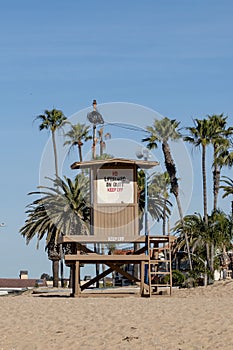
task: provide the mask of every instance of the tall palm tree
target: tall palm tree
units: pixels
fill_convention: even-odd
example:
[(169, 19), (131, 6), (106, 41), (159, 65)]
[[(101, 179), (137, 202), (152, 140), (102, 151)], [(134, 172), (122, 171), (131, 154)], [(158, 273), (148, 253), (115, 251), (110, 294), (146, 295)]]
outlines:
[[(208, 225), (208, 220), (207, 197), (207, 193), (206, 170), (206, 150), (207, 146), (211, 143), (211, 139), (212, 133), (210, 126), (210, 121), (207, 119), (199, 120), (201, 119), (193, 119), (194, 125), (193, 127), (186, 127), (186, 129), (189, 133), (189, 135), (183, 137), (184, 141), (191, 143), (195, 147), (201, 147), (202, 151), (202, 178), (203, 196), (203, 200), (204, 216), (205, 224)], [(207, 241), (206, 245), (207, 259), (209, 266), (211, 265), (209, 244)]]
[[(186, 127), (190, 135), (184, 137), (184, 140), (192, 144), (196, 147), (202, 147), (202, 167), (203, 189), (203, 196), (204, 218), (207, 226), (208, 224), (207, 194), (206, 175), (206, 149), (208, 145), (212, 144), (214, 152), (213, 153), (213, 181), (214, 203), (213, 210), (216, 211), (217, 209), (217, 202), (219, 190), (220, 174), (221, 167), (220, 162), (218, 157), (220, 152), (228, 147), (229, 147), (229, 140), (227, 139), (232, 133), (232, 128), (226, 129), (226, 123), (227, 117), (224, 117), (222, 113), (221, 115), (215, 115), (209, 116), (203, 120), (197, 119), (194, 120), (194, 127)], [(214, 267), (214, 241), (212, 241), (211, 246), (209, 251), (209, 242), (206, 247), (207, 250), (208, 262), (212, 271), (213, 271)]]
[[(66, 123), (67, 119), (66, 117), (61, 110), (54, 109), (50, 110), (45, 110), (43, 115), (38, 115), (34, 120), (38, 120), (42, 123), (39, 126), (39, 130), (47, 130), (51, 131), (53, 148), (54, 153), (55, 169), (55, 176), (58, 177), (58, 159), (56, 141), (56, 131), (60, 129)], [(63, 267), (62, 252), (60, 252), (61, 262), (61, 279), (62, 287), (64, 283), (63, 276)], [(54, 244), (54, 256), (57, 256), (56, 252), (58, 248)], [(53, 267), (53, 271), (55, 271), (59, 273), (59, 271)], [(56, 276), (55, 279), (58, 279), (58, 276)], [(56, 261), (57, 264), (57, 260), (53, 260)], [(52, 247), (51, 245), (50, 248)]]
[(225, 118), (222, 113), (219, 115), (214, 115), (208, 116), (210, 123), (210, 141), (213, 146), (213, 188), (214, 198), (213, 211), (217, 211), (217, 205), (219, 189), (221, 173), (221, 167), (227, 165), (227, 160), (223, 161), (223, 152), (228, 152), (230, 145), (230, 138), (233, 133), (233, 127), (227, 127), (227, 115)]
[[(153, 125), (154, 126), (147, 126), (146, 129), (149, 134), (150, 135), (141, 141), (147, 142), (147, 148), (152, 149), (158, 147), (158, 143), (162, 143), (162, 149), (164, 156), (166, 169), (169, 175), (171, 187), (170, 191), (175, 197), (178, 209), (179, 214), (181, 221), (183, 218), (183, 214), (180, 200), (179, 195), (179, 189), (178, 180), (176, 174), (176, 168), (175, 163), (173, 159), (168, 141), (175, 141), (181, 138), (181, 135), (178, 129), (180, 123), (175, 120), (172, 120), (166, 117), (160, 120), (155, 119)], [(190, 266), (191, 271), (192, 269), (192, 265), (191, 258), (189, 250), (189, 244), (187, 236), (186, 244)]]
[[(213, 207), (213, 212), (217, 211), (217, 205), (219, 190), (221, 169), (224, 164), (219, 156), (219, 155), (223, 150), (227, 150), (230, 146), (230, 142), (229, 138), (232, 134), (233, 128), (227, 128), (227, 117), (224, 117), (223, 114), (218, 115), (214, 115), (208, 116), (209, 126), (209, 134), (210, 142), (213, 147), (213, 192), (214, 196)], [(210, 249), (210, 258), (211, 270), (214, 271), (214, 253), (215, 249), (214, 245), (214, 241), (212, 241)]]
[[(47, 130), (51, 131), (54, 156), (55, 168), (55, 175), (57, 178), (58, 174), (58, 157), (57, 153), (56, 136), (56, 131), (60, 129), (65, 123), (67, 119), (66, 117), (61, 110), (58, 110), (54, 108), (50, 111), (46, 109), (43, 114), (39, 115), (35, 118), (35, 120), (39, 120), (41, 122), (39, 126), (40, 131), (43, 130)], [(48, 251), (50, 256), (57, 256), (56, 252), (58, 248), (54, 245), (50, 245)], [(63, 269), (62, 252), (60, 252), (61, 262), (61, 277), (62, 287), (63, 285)], [(59, 274), (59, 271), (53, 267), (53, 271), (55, 271)], [(54, 249), (54, 254), (49, 250)], [(53, 278), (58, 279), (58, 275)], [(57, 260), (54, 260), (55, 263), (57, 263)], [(53, 259), (52, 262), (53, 264)]]
[(70, 145), (70, 148), (78, 146), (78, 151), (80, 163), (83, 160), (82, 155), (82, 151), (83, 141), (86, 142), (92, 139), (92, 137), (89, 133), (90, 129), (90, 126), (86, 126), (85, 124), (76, 123), (78, 124), (72, 125), (71, 123), (71, 129), (65, 135), (68, 139), (69, 140), (65, 141), (64, 145)]
[(20, 230), (20, 234), (26, 238), (27, 245), (33, 238), (37, 236), (37, 246), (42, 238), (46, 236), (46, 251), (48, 249), (49, 257), (53, 262), (53, 266), (54, 278), (53, 283), (54, 287), (58, 287), (58, 276), (60, 252), (57, 242), (61, 235), (76, 233), (74, 234), (88, 234), (89, 230), (90, 213), (88, 180), (82, 173), (75, 178), (74, 182), (65, 177), (64, 180), (58, 177), (53, 181), (52, 179), (54, 187), (50, 187), (40, 186), (41, 191), (30, 192), (29, 195), (37, 195), (40, 197), (27, 206), (27, 218), (24, 225)]
[(55, 172), (56, 178), (58, 175), (58, 160), (56, 143), (56, 139), (55, 135), (57, 130), (61, 128), (63, 126), (67, 119), (61, 110), (53, 109), (51, 111), (47, 110), (44, 111), (44, 115), (39, 115), (34, 119), (38, 120), (42, 123), (39, 125), (39, 130), (47, 130), (51, 131), (53, 147), (54, 154), (55, 168)]
[(178, 208), (181, 219), (183, 216), (182, 210), (179, 198), (179, 191), (178, 180), (176, 176), (176, 168), (175, 163), (172, 157), (170, 147), (168, 142), (169, 140), (173, 141), (177, 140), (181, 138), (181, 134), (177, 129), (180, 123), (175, 120), (171, 120), (166, 117), (158, 121), (155, 118), (153, 126), (147, 126), (146, 129), (150, 135), (141, 141), (147, 142), (147, 148), (149, 149), (158, 148), (158, 143), (162, 143), (162, 150), (164, 155), (165, 163), (166, 168), (170, 178), (171, 187), (171, 191), (174, 195), (177, 201)]
[(186, 131), (187, 130), (189, 134), (188, 136), (184, 136), (184, 141), (190, 143), (195, 147), (201, 147), (202, 149), (202, 171), (203, 191), (203, 200), (204, 216), (206, 224), (207, 224), (208, 220), (207, 199), (207, 194), (206, 173), (206, 148), (210, 143), (211, 141), (210, 122), (207, 118), (202, 120), (198, 119), (194, 119), (193, 121), (195, 126), (191, 127), (186, 127)]

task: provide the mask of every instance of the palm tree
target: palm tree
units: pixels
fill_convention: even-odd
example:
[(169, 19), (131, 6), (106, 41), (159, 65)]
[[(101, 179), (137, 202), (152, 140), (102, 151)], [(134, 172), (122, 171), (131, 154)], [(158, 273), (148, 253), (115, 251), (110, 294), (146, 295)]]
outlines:
[[(152, 195), (155, 194), (161, 194), (162, 197), (164, 202), (162, 219), (163, 221), (163, 235), (166, 235), (166, 224), (168, 215), (167, 211), (167, 207), (166, 203), (169, 197), (168, 189), (169, 189), (170, 184), (170, 180), (169, 176), (167, 172), (163, 172), (165, 173), (158, 173), (153, 176), (151, 180), (151, 184), (150, 189)], [(168, 231), (169, 233), (169, 229), (168, 227)]]
[[(230, 169), (233, 165), (233, 152), (232, 147), (233, 145), (231, 141), (231, 148), (225, 149), (219, 152), (218, 156), (217, 161), (220, 165), (221, 166), (228, 166)], [(223, 198), (227, 197), (228, 195), (233, 194), (233, 188), (232, 190), (233, 182), (229, 177), (223, 176), (222, 179), (223, 179), (222, 182), (223, 182), (228, 186), (222, 186), (218, 187), (223, 189), (225, 193), (224, 192)], [(231, 202), (231, 209), (232, 221), (233, 219), (233, 199)]]
[[(226, 129), (226, 123), (227, 117), (223, 117), (223, 114), (217, 115), (208, 116), (208, 119), (202, 119), (204, 120), (196, 119), (194, 121), (195, 127), (187, 127), (186, 130), (188, 130), (190, 135), (184, 137), (184, 140), (192, 144), (196, 147), (201, 146), (202, 150), (202, 166), (203, 188), (203, 197), (204, 217), (207, 226), (208, 224), (207, 195), (206, 174), (206, 147), (212, 143), (214, 151), (213, 170), (213, 181), (214, 203), (213, 210), (216, 211), (217, 209), (217, 202), (219, 190), (220, 175), (221, 165), (219, 158), (219, 153), (224, 149), (229, 148), (229, 142), (227, 138), (232, 134), (232, 128)], [(206, 250), (207, 249), (208, 262), (212, 271), (213, 271), (214, 267), (214, 243), (212, 240), (211, 248), (209, 252), (209, 243), (207, 242)]]
[[(181, 221), (183, 218), (183, 214), (180, 200), (179, 195), (179, 189), (178, 180), (176, 174), (176, 168), (175, 163), (173, 159), (168, 141), (175, 141), (181, 138), (181, 135), (178, 129), (180, 123), (175, 120), (171, 120), (166, 117), (158, 121), (155, 119), (152, 127), (147, 125), (146, 129), (149, 134), (150, 135), (141, 141), (147, 142), (147, 148), (152, 149), (158, 147), (157, 143), (162, 143), (162, 149), (164, 156), (166, 169), (170, 179), (171, 188), (170, 190), (175, 197), (178, 209), (179, 214)], [(189, 251), (189, 243), (187, 237), (186, 244), (190, 266), (191, 271), (192, 267), (191, 257)]]
[(220, 149), (218, 151), (218, 156), (217, 161), (220, 165), (221, 166), (228, 166), (230, 169), (233, 165), (233, 143), (231, 139), (230, 141), (230, 146), (228, 148), (224, 147), (220, 147)]
[[(227, 117), (225, 117), (221, 114), (217, 115), (208, 116), (209, 124), (209, 132), (210, 142), (213, 147), (213, 192), (214, 196), (213, 207), (213, 212), (217, 211), (217, 203), (218, 199), (221, 169), (225, 165), (222, 161), (221, 156), (219, 159), (219, 154), (221, 154), (223, 150), (227, 150), (229, 148), (230, 144), (229, 138), (232, 134), (233, 128), (226, 128), (227, 124)], [(210, 254), (210, 258), (211, 270), (214, 271), (214, 252), (215, 248), (214, 245), (214, 241), (212, 241), (211, 246)]]
[(203, 200), (204, 216), (206, 224), (207, 224), (208, 220), (207, 199), (207, 195), (206, 174), (206, 147), (210, 144), (211, 140), (210, 123), (210, 121), (206, 119), (201, 120), (199, 119), (194, 119), (194, 127), (186, 127), (186, 129), (189, 133), (189, 136), (184, 136), (184, 141), (191, 143), (194, 147), (201, 147), (202, 149), (202, 169), (203, 191)]
[[(100, 147), (100, 157), (102, 157), (104, 153), (103, 153), (106, 147), (106, 142), (105, 144), (104, 137), (105, 139), (109, 139), (111, 138), (111, 134), (109, 133), (105, 133), (107, 134), (103, 135), (104, 129), (103, 127), (98, 130), (99, 141)], [(99, 158), (102, 159), (104, 158)], [(97, 160), (97, 157), (96, 158)]]
[(95, 159), (98, 160), (105, 160), (114, 158), (114, 155), (109, 154), (107, 153), (103, 153), (101, 156), (97, 155)]
[(213, 211), (217, 211), (217, 204), (219, 189), (221, 170), (222, 166), (227, 165), (227, 159), (223, 160), (223, 151), (226, 155), (230, 146), (230, 142), (229, 138), (233, 135), (233, 127), (227, 128), (227, 118), (229, 117), (225, 117), (221, 114), (217, 115), (208, 116), (210, 123), (210, 141), (213, 146), (213, 154), (214, 158), (213, 163), (213, 186), (214, 200)]
[[(225, 185), (219, 187), (222, 189), (223, 189), (224, 193), (222, 197), (224, 198), (230, 196), (228, 195), (232, 195), (233, 197), (233, 180), (230, 178), (226, 176), (224, 176), (222, 177), (222, 181)], [(233, 200), (232, 198), (231, 205), (231, 211), (232, 221), (233, 219)]]
[[(173, 230), (179, 236), (175, 242), (174, 251), (175, 254), (181, 250), (185, 244), (185, 240), (184, 233), (188, 235), (192, 254), (195, 252), (197, 256), (203, 260), (207, 260), (207, 251), (203, 248), (205, 248), (206, 244), (211, 245), (212, 243), (215, 248), (215, 254), (218, 249), (224, 253), (227, 247), (229, 248), (231, 244), (232, 234), (231, 220), (228, 218), (224, 212), (218, 210), (213, 212), (208, 218), (207, 224), (205, 221), (205, 218), (198, 213), (191, 215), (184, 216), (183, 223), (181, 221), (177, 222)], [(213, 272), (209, 265), (209, 267), (211, 272)]]
[(51, 111), (47, 110), (44, 111), (45, 115), (39, 115), (34, 119), (41, 121), (41, 125), (40, 123), (39, 128), (40, 131), (45, 129), (51, 131), (54, 155), (55, 165), (55, 172), (56, 178), (58, 175), (58, 160), (56, 142), (55, 134), (57, 130), (61, 128), (65, 123), (67, 119), (61, 110), (52, 109)]
[[(202, 149), (202, 178), (203, 184), (202, 182), (203, 190), (203, 200), (204, 216), (205, 224), (208, 225), (208, 221), (207, 198), (207, 193), (206, 170), (206, 150), (207, 146), (211, 143), (212, 132), (210, 122), (210, 120), (206, 119), (201, 120), (199, 119), (194, 119), (194, 127), (186, 127), (186, 129), (189, 133), (189, 135), (188, 136), (184, 136), (183, 140), (190, 143), (195, 147), (201, 147)], [(209, 248), (209, 244), (208, 242), (206, 243), (207, 259), (209, 266), (211, 265), (210, 253)]]
[(28, 194), (41, 196), (32, 202), (28, 207), (26, 212), (28, 216), (24, 226), (20, 230), (21, 235), (25, 237), (27, 245), (36, 235), (38, 243), (44, 237), (46, 237), (46, 251), (48, 249), (49, 257), (53, 262), (54, 282), (54, 287), (58, 287), (58, 274), (55, 272), (58, 271), (58, 261), (60, 257), (60, 251), (57, 244), (59, 237), (62, 235), (75, 233), (76, 234), (88, 234), (89, 230), (90, 213), (88, 180), (82, 173), (77, 176), (73, 182), (68, 178), (65, 177), (64, 180), (58, 177), (53, 181), (52, 179), (54, 187), (50, 187), (40, 186), (41, 191), (32, 192)]
[[(161, 191), (156, 190), (153, 181), (154, 183), (154, 176), (151, 176), (148, 180), (148, 211), (151, 216), (153, 220), (159, 221), (161, 218), (164, 219), (164, 212), (165, 210), (165, 215), (166, 217), (171, 214), (170, 208), (169, 208), (172, 204), (168, 200), (168, 199), (164, 197)], [(139, 170), (138, 173), (138, 177), (137, 184), (138, 190), (139, 210), (139, 214), (140, 230), (142, 229), (143, 225), (143, 216), (145, 209), (145, 173), (143, 170)]]
[[(47, 110), (44, 111), (44, 115), (38, 115), (34, 120), (38, 120), (42, 123), (39, 125), (39, 130), (47, 130), (51, 131), (52, 137), (52, 141), (54, 154), (55, 168), (55, 176), (58, 177), (58, 159), (56, 143), (56, 139), (55, 135), (56, 131), (60, 129), (65, 124), (67, 119), (61, 110), (53, 109), (51, 111)], [(63, 267), (62, 254), (60, 254), (61, 258), (61, 277), (62, 287), (64, 283), (63, 278)], [(56, 252), (58, 248), (54, 246), (55, 251), (54, 252), (54, 256), (57, 256)], [(55, 271), (59, 273), (59, 271), (53, 267), (53, 271)], [(58, 275), (53, 278), (58, 279)], [(56, 261), (58, 260), (53, 260)]]
[(33, 237), (37, 234), (37, 238), (38, 240), (37, 245), (37, 249), (39, 246), (39, 242), (46, 234), (47, 236), (45, 250), (47, 250), (49, 260), (52, 260), (53, 264), (52, 263), (53, 275), (53, 286), (58, 288), (59, 278), (59, 261), (61, 257), (59, 247), (56, 243), (55, 239), (60, 233), (55, 226), (49, 216), (43, 204), (37, 204), (33, 202), (29, 207), (29, 208), (26, 212), (28, 215), (27, 221), (26, 219), (25, 224), (20, 230), (20, 232), (26, 239), (27, 245)]
[(93, 136), (89, 135), (90, 126), (86, 126), (85, 124), (76, 123), (78, 124), (74, 125), (71, 124), (71, 129), (65, 135), (68, 139), (69, 140), (65, 141), (64, 145), (70, 145), (70, 148), (78, 146), (79, 159), (81, 163), (83, 159), (82, 156), (82, 151), (83, 141), (86, 142), (92, 139), (92, 137)]
[(157, 143), (162, 143), (162, 148), (165, 160), (165, 165), (170, 178), (171, 187), (171, 191), (174, 195), (177, 201), (178, 208), (181, 219), (183, 216), (182, 210), (179, 198), (179, 191), (178, 180), (176, 176), (176, 167), (173, 159), (171, 153), (170, 147), (168, 142), (169, 140), (173, 141), (177, 140), (182, 137), (180, 133), (177, 129), (180, 123), (175, 120), (171, 120), (166, 117), (161, 120), (154, 120), (153, 126), (147, 126), (146, 128), (150, 135), (142, 140), (143, 142), (147, 142), (147, 148), (150, 149), (158, 147)]
[(212, 212), (211, 216), (209, 217), (210, 225), (210, 232), (211, 238), (213, 241), (215, 249), (220, 249), (224, 254), (227, 248), (231, 248), (232, 233), (232, 222), (231, 217), (227, 216), (222, 210), (217, 210)]
[[(213, 211), (209, 219), (211, 224), (210, 227), (211, 245), (215, 248), (212, 259), (213, 259), (213, 266), (214, 264), (214, 260), (215, 254), (217, 250), (221, 252), (221, 257), (229, 261), (229, 257), (227, 255), (226, 251), (231, 248), (232, 232), (232, 222), (231, 218), (227, 216), (224, 212), (220, 210), (215, 210), (217, 211)], [(215, 269), (211, 267), (211, 272)]]
[(187, 234), (189, 238), (190, 246), (191, 253), (194, 253), (197, 248), (198, 247), (203, 246), (203, 243), (205, 243), (206, 239), (207, 226), (203, 218), (199, 213), (196, 213), (191, 215), (187, 215), (183, 218), (183, 222), (179, 220), (172, 229), (172, 231), (179, 235), (175, 242), (174, 251), (177, 251), (182, 250), (185, 244), (185, 233)]
[[(169, 207), (171, 204), (167, 199), (165, 204), (164, 199), (160, 193), (156, 193), (152, 189), (151, 182), (151, 178), (147, 178), (147, 212), (145, 211), (146, 203), (145, 179), (146, 173), (141, 168), (137, 173), (137, 194), (138, 198), (139, 216), (139, 231), (143, 230), (143, 220), (145, 217), (145, 234), (149, 234), (148, 218), (147, 214), (149, 213), (154, 220), (159, 221), (163, 216), (164, 205), (166, 207), (166, 211), (167, 215), (170, 215), (170, 211)], [(139, 244), (135, 242), (134, 247), (135, 250), (139, 249)], [(138, 270), (135, 266), (134, 272), (136, 277), (138, 275)]]

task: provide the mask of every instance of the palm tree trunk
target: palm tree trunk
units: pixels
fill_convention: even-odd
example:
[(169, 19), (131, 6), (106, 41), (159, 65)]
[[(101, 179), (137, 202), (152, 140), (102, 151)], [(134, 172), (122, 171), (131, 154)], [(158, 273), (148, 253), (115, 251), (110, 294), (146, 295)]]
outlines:
[(163, 229), (163, 235), (166, 235), (166, 199), (164, 198), (163, 213), (163, 226), (162, 231)]
[(55, 169), (55, 174), (57, 178), (58, 175), (58, 162), (57, 151), (55, 137), (55, 133), (56, 132), (52, 131), (52, 137), (53, 149), (54, 153)]
[[(192, 263), (190, 251), (189, 242), (187, 234), (188, 233), (184, 230), (185, 239), (186, 245), (188, 256), (190, 268), (191, 272), (193, 270), (192, 265)], [(180, 201), (179, 196), (177, 196), (176, 199), (178, 210), (180, 218), (180, 220), (183, 226), (184, 223), (183, 216), (183, 214), (182, 209)]]
[(52, 260), (53, 277), (53, 287), (58, 288), (59, 286), (59, 260), (55, 259), (57, 260)]
[(78, 148), (79, 158), (80, 162), (82, 162), (82, 145), (80, 144), (78, 144)]
[[(204, 217), (204, 221), (207, 226), (208, 224), (208, 219), (207, 200), (207, 193), (206, 174), (206, 146), (204, 145), (202, 145), (202, 169), (203, 187), (203, 201)], [(206, 255), (209, 268), (211, 268), (210, 250), (209, 243), (206, 243)]]
[(178, 186), (178, 181), (176, 175), (176, 167), (173, 158), (172, 159), (170, 148), (168, 143), (165, 139), (162, 144), (162, 148), (165, 160), (165, 164), (167, 171), (168, 172), (171, 184), (171, 192), (176, 196), (178, 196), (179, 189)]
[(217, 208), (218, 199), (220, 183), (221, 168), (217, 163), (217, 145), (215, 144), (213, 145), (214, 151), (214, 157), (213, 162), (214, 166), (213, 175), (213, 192), (214, 196), (213, 211), (216, 212)]
[[(213, 208), (213, 213), (215, 213), (217, 209), (217, 205), (219, 189), (220, 179), (220, 170), (217, 164), (215, 164), (216, 156), (214, 159), (213, 182), (213, 193), (214, 197)], [(213, 273), (214, 271), (214, 257), (215, 247), (213, 239), (212, 240), (210, 246), (210, 269)], [(215, 150), (214, 153), (215, 155)]]
[(210, 269), (213, 273), (214, 271), (214, 255), (215, 249), (214, 242), (211, 242), (210, 253)]
[(52, 262), (53, 281), (53, 287), (58, 287), (59, 283), (59, 269), (60, 251), (59, 246), (55, 244), (55, 243), (54, 239), (51, 239), (48, 245), (47, 249), (48, 253), (48, 257)]
[[(214, 161), (213, 180), (213, 192), (214, 196), (213, 211), (215, 213), (217, 209), (218, 196), (219, 192), (220, 178), (220, 168), (216, 163), (216, 145), (214, 145)], [(214, 270), (214, 256), (215, 248), (213, 240), (211, 243), (210, 260), (210, 268), (213, 273)]]
[(214, 166), (213, 177), (213, 190), (214, 196), (213, 211), (216, 212), (217, 208), (218, 196), (219, 192), (220, 176), (220, 168), (219, 170), (218, 166)]
[[(176, 176), (176, 167), (173, 159), (171, 153), (169, 145), (167, 141), (163, 139), (162, 148), (164, 155), (166, 168), (170, 178), (171, 186), (171, 191), (174, 195), (176, 199), (179, 214), (182, 225), (183, 223), (183, 214), (181, 204), (179, 197), (179, 191), (178, 180)], [(190, 268), (191, 271), (192, 269), (192, 263), (189, 245), (188, 237), (186, 232), (184, 232), (185, 236), (186, 245), (188, 256)]]
[[(58, 161), (57, 150), (55, 136), (55, 131), (52, 131), (52, 138), (54, 154), (55, 166), (55, 171), (56, 179), (58, 176)], [(64, 287), (64, 279), (63, 270), (64, 272), (63, 262), (62, 245), (60, 245), (60, 262), (61, 280), (61, 286)], [(54, 265), (53, 268), (54, 270)], [(59, 265), (59, 262), (58, 263)], [(59, 272), (59, 269), (58, 270)]]
[(206, 155), (206, 146), (204, 145), (202, 145), (202, 169), (203, 187), (203, 202), (204, 216), (204, 220), (207, 225), (208, 223), (208, 219), (207, 202), (207, 193), (206, 176), (206, 161), (205, 163)]

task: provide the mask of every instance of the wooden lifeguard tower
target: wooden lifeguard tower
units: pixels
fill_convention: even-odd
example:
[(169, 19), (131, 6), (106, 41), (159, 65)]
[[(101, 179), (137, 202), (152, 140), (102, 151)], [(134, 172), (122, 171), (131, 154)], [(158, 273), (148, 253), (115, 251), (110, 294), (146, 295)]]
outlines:
[[(140, 292), (141, 296), (151, 296), (155, 290), (157, 293), (160, 286), (168, 287), (171, 295), (171, 236), (150, 236), (144, 235), (140, 236), (139, 231), (139, 199), (137, 183), (137, 178), (138, 168), (146, 170), (158, 165), (159, 162), (143, 160), (131, 160), (119, 158), (105, 160), (94, 160), (83, 162), (76, 162), (70, 166), (73, 169), (89, 169), (91, 201), (91, 218), (90, 233), (87, 235), (82, 235), (78, 232), (74, 235), (66, 235), (62, 237), (62, 243), (71, 243), (72, 247), (72, 254), (65, 255), (65, 264), (71, 267), (72, 275), (72, 296), (76, 297), (81, 295), (83, 290), (89, 287), (112, 272), (115, 271), (136, 284), (140, 285)], [(114, 243), (118, 245), (128, 243), (137, 243), (140, 248), (127, 255), (107, 254), (105, 255), (97, 253), (86, 246), (90, 243), (95, 244), (100, 243), (109, 244)], [(80, 283), (80, 268), (81, 264), (105, 264), (108, 268), (104, 271), (82, 285)], [(140, 267), (140, 277), (132, 275), (121, 268), (125, 264), (138, 264)], [(170, 278), (166, 284), (161, 284), (160, 280), (165, 274), (169, 274)], [(161, 254), (163, 250), (163, 257), (161, 260)]]

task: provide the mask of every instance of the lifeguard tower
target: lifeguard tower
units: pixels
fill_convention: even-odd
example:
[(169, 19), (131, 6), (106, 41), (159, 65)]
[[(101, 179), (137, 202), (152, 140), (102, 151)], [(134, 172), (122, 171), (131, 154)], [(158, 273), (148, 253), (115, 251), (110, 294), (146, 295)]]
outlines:
[[(141, 296), (151, 296), (154, 292), (158, 293), (159, 287), (167, 287), (171, 295), (172, 280), (171, 271), (171, 236), (163, 236), (140, 235), (139, 230), (139, 196), (137, 182), (137, 176), (139, 168), (147, 170), (158, 165), (157, 161), (137, 160), (132, 160), (117, 158), (104, 160), (94, 160), (82, 162), (76, 162), (71, 165), (71, 169), (89, 169), (91, 202), (91, 210), (90, 231), (88, 235), (81, 235), (79, 231), (74, 235), (67, 235), (62, 237), (62, 243), (71, 243), (72, 247), (72, 254), (65, 255), (65, 263), (71, 267), (72, 275), (72, 296), (76, 297), (81, 296), (83, 290), (87, 288), (114, 271), (119, 273), (126, 278), (140, 286), (140, 292)], [(100, 254), (86, 247), (89, 243), (94, 244), (102, 243), (107, 244), (113, 243), (118, 245), (131, 243), (140, 248), (134, 250), (131, 254), (124, 255), (112, 254)], [(107, 269), (84, 284), (80, 285), (80, 266), (84, 264), (104, 264), (108, 267)], [(126, 264), (135, 264), (139, 265), (140, 276), (134, 276), (127, 272), (122, 267)], [(164, 275), (169, 275), (166, 284), (159, 282)]]

